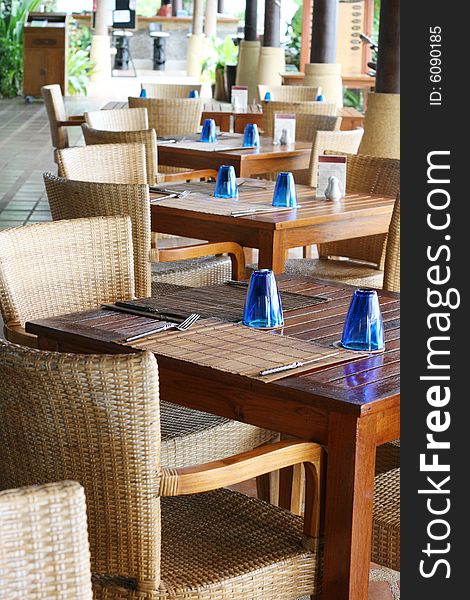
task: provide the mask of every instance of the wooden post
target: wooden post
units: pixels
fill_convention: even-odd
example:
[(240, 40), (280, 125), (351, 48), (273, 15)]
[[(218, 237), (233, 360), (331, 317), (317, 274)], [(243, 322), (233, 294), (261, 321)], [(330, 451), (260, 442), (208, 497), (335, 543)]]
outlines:
[(207, 37), (215, 37), (217, 28), (217, 0), (206, 0), (206, 8), (205, 21), (204, 32)]
[(90, 59), (95, 64), (90, 78), (92, 85), (92, 94), (99, 95), (105, 93), (111, 73), (110, 48), (110, 38), (108, 34), (106, 0), (96, 0), (95, 11), (95, 26), (92, 32), (90, 55)]
[(377, 93), (400, 94), (400, 0), (381, 0), (380, 18), (377, 65), (376, 84), (375, 89)]
[(96, 0), (95, 21), (95, 25), (93, 34), (97, 35), (108, 36), (108, 31), (106, 21), (106, 4), (105, 0)]
[(338, 11), (338, 0), (314, 0), (313, 9), (313, 18), (310, 63), (327, 63), (332, 64), (336, 62), (337, 31)]
[(280, 0), (265, 0), (265, 12), (264, 31), (263, 46), (268, 47), (280, 47), (280, 11), (281, 7)]
[(203, 0), (194, 0), (193, 5), (192, 33), (192, 35), (201, 35), (203, 32)]
[(244, 39), (247, 41), (257, 41), (257, 0), (246, 0), (245, 18)]

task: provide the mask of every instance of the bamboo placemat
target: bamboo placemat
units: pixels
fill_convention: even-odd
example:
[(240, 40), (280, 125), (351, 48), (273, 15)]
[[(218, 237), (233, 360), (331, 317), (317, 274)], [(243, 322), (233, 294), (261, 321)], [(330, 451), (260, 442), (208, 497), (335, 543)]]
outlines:
[[(237, 322), (242, 320), (247, 287), (240, 285), (218, 285), (200, 288), (182, 287), (170, 295), (134, 300), (125, 303), (128, 305), (148, 307), (156, 311), (177, 314), (184, 318), (195, 311), (203, 318), (216, 318), (231, 322)], [(316, 305), (320, 303), (328, 302), (328, 299), (318, 296), (309, 296), (288, 292), (281, 291), (280, 294), (283, 311), (287, 311)]]
[[(250, 211), (256, 210), (260, 214), (272, 213), (277, 212), (294, 210), (289, 207), (275, 207), (265, 202), (243, 202), (242, 200), (224, 199), (207, 196), (195, 193), (181, 198), (174, 198), (156, 197), (152, 198), (151, 203), (162, 207), (193, 211), (201, 213), (224, 216), (232, 216), (237, 217), (237, 212)], [(240, 216), (251, 216), (246, 214)], [(256, 212), (251, 214), (257, 214)]]
[[(213, 196), (215, 189), (215, 182), (183, 182), (179, 183), (164, 183), (153, 186), (150, 189), (151, 194), (155, 194), (151, 198), (161, 202), (162, 196), (158, 194), (157, 190), (170, 190), (176, 192), (182, 192), (187, 191), (191, 192), (191, 199), (197, 196), (202, 197)], [(239, 195), (248, 194), (259, 192), (263, 194), (272, 194), (274, 190), (275, 182), (245, 178), (237, 179)], [(219, 202), (224, 199), (218, 199)]]
[[(239, 324), (222, 322), (216, 319), (206, 319), (197, 323), (185, 332), (171, 330), (155, 334), (144, 339), (123, 344), (187, 362), (256, 379), (267, 383), (303, 372), (355, 359), (364, 354), (341, 349), (327, 348), (305, 341), (278, 335), (271, 335), (269, 331), (256, 330)], [(318, 361), (297, 368), (268, 375), (261, 376), (260, 371), (289, 364), (296, 361), (305, 361), (318, 358)]]

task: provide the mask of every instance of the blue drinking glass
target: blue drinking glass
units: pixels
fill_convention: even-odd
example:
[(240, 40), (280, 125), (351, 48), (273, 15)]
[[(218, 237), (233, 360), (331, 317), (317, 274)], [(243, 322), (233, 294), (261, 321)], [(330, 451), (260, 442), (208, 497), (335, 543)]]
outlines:
[(198, 90), (197, 90), (193, 89), (195, 90), (190, 90), (189, 94), (189, 98), (199, 98), (199, 94)]
[(142, 98), (146, 98), (148, 97), (147, 92), (148, 91), (144, 88), (142, 88), (140, 93), (140, 97)]
[(271, 101), (272, 99), (271, 93), (272, 92), (268, 91), (265, 93), (264, 100), (267, 101)]
[(319, 102), (325, 102), (326, 100), (325, 96), (323, 94), (319, 94), (318, 96), (317, 94), (316, 101)]
[(247, 124), (244, 131), (243, 147), (254, 147), (258, 148), (260, 145), (259, 133), (257, 124)]
[(272, 205), (282, 207), (291, 207), (293, 208), (297, 206), (297, 202), (296, 189), (293, 174), (290, 172), (280, 172), (278, 175), (274, 191)]
[(358, 289), (354, 291), (346, 317), (341, 342), (343, 347), (351, 350), (368, 351), (379, 351), (384, 349), (384, 333), (382, 317), (377, 292), (370, 289)]
[(216, 134), (216, 125), (214, 119), (205, 119), (203, 125), (200, 141), (207, 143), (213, 143), (217, 141)]
[(243, 320), (244, 325), (255, 328), (272, 328), (279, 327), (284, 325), (284, 321), (281, 301), (275, 277), (273, 271), (268, 269), (261, 269), (252, 273), (245, 301)]
[(221, 165), (218, 171), (216, 182), (214, 197), (219, 198), (238, 198), (238, 187), (234, 167), (231, 165)]

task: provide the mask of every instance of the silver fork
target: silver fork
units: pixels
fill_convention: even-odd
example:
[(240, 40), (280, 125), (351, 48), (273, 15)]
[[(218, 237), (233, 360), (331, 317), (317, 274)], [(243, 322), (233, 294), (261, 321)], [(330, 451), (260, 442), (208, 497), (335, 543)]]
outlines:
[(116, 340), (119, 343), (136, 341), (159, 332), (165, 331), (173, 328), (179, 331), (184, 331), (188, 329), (200, 318), (200, 314), (192, 313), (185, 320), (178, 324), (176, 323), (168, 323), (143, 333), (134, 335), (124, 339)]

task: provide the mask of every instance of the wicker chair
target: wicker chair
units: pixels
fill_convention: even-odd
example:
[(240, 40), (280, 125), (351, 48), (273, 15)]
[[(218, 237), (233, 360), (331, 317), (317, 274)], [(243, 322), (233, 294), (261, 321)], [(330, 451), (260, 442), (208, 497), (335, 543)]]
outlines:
[[(117, 216), (51, 222), (0, 231), (0, 309), (5, 325), (5, 336), (8, 340), (27, 346), (37, 346), (37, 337), (24, 332), (25, 323), (31, 320), (95, 308), (104, 303), (131, 299), (135, 296), (132, 250), (131, 223), (129, 217)], [(166, 466), (175, 467), (211, 460), (252, 449), (273, 439), (273, 432), (162, 402), (164, 444), (162, 451)]]
[[(44, 177), (45, 185), (52, 214), (53, 220), (71, 219), (87, 217), (129, 215), (132, 223), (134, 258), (135, 290), (137, 297), (146, 297), (160, 293), (167, 283), (171, 283), (193, 287), (222, 283), (231, 278), (242, 279), (245, 275), (243, 248), (235, 243), (214, 243), (167, 249), (158, 249), (151, 241), (150, 204), (148, 185), (138, 184), (123, 184), (87, 182), (68, 180), (46, 173)], [(213, 255), (227, 253), (229, 257)]]
[(372, 561), (396, 571), (400, 571), (400, 469), (396, 468), (375, 476), (372, 544)]
[[(385, 158), (357, 154), (355, 155), (347, 155), (347, 176), (346, 180), (347, 192), (358, 193), (382, 194), (396, 197), (400, 190), (400, 160)], [(318, 245), (319, 257), (336, 256), (343, 256), (359, 261), (365, 261), (371, 263), (378, 269), (383, 269), (384, 266), (386, 235), (379, 235)]]
[[(86, 490), (94, 598), (201, 599), (236, 598), (240, 600), (266, 599), (289, 600), (308, 594), (316, 597), (321, 585), (318, 483), (320, 478), (321, 450), (316, 444), (292, 441), (278, 443), (241, 456), (185, 469), (162, 469), (157, 363), (153, 355), (147, 352), (117, 355), (77, 355), (46, 352), (24, 348), (0, 341), (0, 478), (2, 485), (9, 487), (33, 483), (44, 483), (63, 478), (78, 481)], [(254, 476), (302, 462), (306, 465), (309, 503), (316, 509), (312, 519), (305, 520), (279, 508), (223, 488)]]
[[(277, 113), (286, 113), (305, 114), (333, 116), (337, 116), (337, 105), (332, 103), (314, 102), (310, 101), (298, 102), (284, 101), (286, 102), (276, 101), (262, 101), (264, 121), (264, 134), (269, 137), (273, 137), (274, 127), (274, 115)], [(288, 88), (292, 86), (284, 86)]]
[(0, 492), (0, 597), (12, 599), (28, 598), (38, 600), (92, 600), (92, 591), (86, 509), (84, 490), (78, 483), (67, 481), (17, 489)]
[(195, 90), (201, 95), (202, 84), (174, 84), (152, 83), (141, 83), (141, 89), (145, 89), (149, 98), (154, 99), (177, 99), (188, 98), (190, 91)]
[(265, 85), (260, 84), (257, 86), (258, 96), (258, 101), (263, 101), (266, 93), (271, 92), (272, 101), (289, 102), (316, 101), (319, 87), (307, 86)]
[(146, 130), (149, 128), (148, 123), (148, 115), (146, 109), (141, 108), (137, 109), (124, 109), (102, 110), (87, 112), (84, 115), (86, 124), (91, 128), (106, 131), (133, 131)]
[(79, 126), (85, 121), (83, 116), (68, 116), (67, 118), (60, 85), (54, 84), (41, 87), (41, 93), (43, 97), (49, 121), (53, 148), (67, 148), (69, 144), (68, 133), (66, 127), (71, 126)]
[(177, 135), (193, 134), (197, 132), (200, 125), (203, 103), (202, 99), (180, 98), (162, 99), (140, 98), (129, 97), (129, 108), (136, 108), (143, 107), (147, 108), (149, 121), (149, 126), (155, 130), (158, 136)]
[(148, 182), (145, 147), (142, 143), (125, 144), (116, 144), (95, 145), (57, 150), (56, 155), (59, 168), (59, 175), (66, 178), (80, 181), (143, 184)]
[(324, 131), (326, 132), (339, 130), (342, 121), (341, 117), (322, 115), (305, 114), (301, 113), (296, 115), (296, 139), (303, 141), (313, 142), (318, 131)]
[[(107, 144), (111, 145), (122, 144), (143, 144), (145, 147), (145, 152), (147, 183), (150, 185), (155, 185), (157, 178), (158, 165), (157, 142), (156, 134), (154, 129), (150, 129), (127, 131), (122, 131), (100, 130), (91, 128), (87, 124), (83, 124), (82, 129), (86, 145), (88, 146), (95, 145), (103, 145)], [(115, 112), (113, 111), (100, 111), (103, 112)]]
[(396, 292), (400, 292), (400, 196), (398, 196), (395, 203), (388, 234), (385, 258), (383, 289)]

